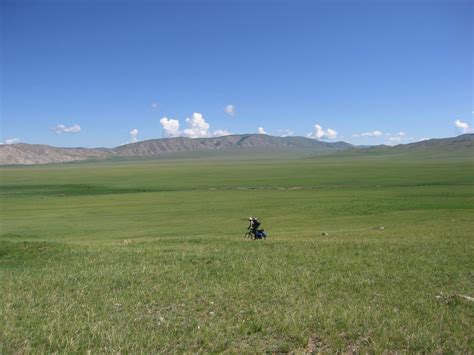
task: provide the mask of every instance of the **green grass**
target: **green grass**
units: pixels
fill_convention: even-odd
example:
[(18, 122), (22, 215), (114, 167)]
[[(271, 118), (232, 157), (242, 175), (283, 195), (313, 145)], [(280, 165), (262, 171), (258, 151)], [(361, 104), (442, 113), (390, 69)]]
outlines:
[[(353, 350), (378, 351), (473, 352), (474, 303), (452, 295), (474, 295), (474, 165), (471, 156), (431, 159), (376, 155), (355, 156), (341, 155), (297, 159), (220, 160), (216, 158), (197, 160), (132, 161), (10, 168), (1, 168), (0, 293), (0, 353), (31, 352), (222, 352), (276, 352), (303, 351), (311, 336), (319, 337), (318, 349), (330, 352)], [(269, 237), (265, 242), (243, 240), (249, 214), (260, 217)]]

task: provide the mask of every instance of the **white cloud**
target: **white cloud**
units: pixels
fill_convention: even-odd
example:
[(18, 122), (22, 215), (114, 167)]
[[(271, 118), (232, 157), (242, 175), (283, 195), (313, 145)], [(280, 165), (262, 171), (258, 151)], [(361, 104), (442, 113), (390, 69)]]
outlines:
[[(361, 133), (355, 133), (351, 136), (356, 137), (379, 137), (384, 135), (384, 133), (378, 130), (374, 130), (374, 131), (365, 132)], [(389, 135), (391, 134), (386, 134)]]
[(229, 114), (228, 115), (233, 117), (235, 115), (236, 111), (236, 109), (234, 105), (232, 104), (228, 104), (224, 109), (225, 113)]
[(392, 145), (397, 144), (401, 144), (399, 143), (412, 141), (415, 139), (412, 137), (406, 137), (406, 133), (402, 131), (397, 132), (399, 133), (394, 134), (386, 133), (385, 135), (391, 138), (388, 139), (388, 144)]
[(9, 145), (10, 144), (15, 144), (20, 142), (20, 139), (18, 138), (8, 138), (10, 139), (6, 139), (3, 144)]
[(71, 133), (78, 133), (81, 131), (81, 127), (77, 124), (73, 125), (74, 126), (66, 127), (65, 125), (61, 124), (53, 128), (53, 132), (54, 130), (56, 134)]
[(326, 132), (328, 139), (332, 139), (337, 137), (337, 132), (335, 130), (328, 128)]
[(137, 136), (138, 134), (138, 129), (134, 128), (129, 133), (130, 137), (129, 141), (126, 142), (121, 145), (124, 145), (138, 142)]
[(337, 132), (329, 127), (326, 131), (319, 124), (315, 124), (313, 131), (313, 132), (307, 134), (308, 137), (313, 138), (318, 140), (323, 139), (333, 139), (337, 137)]
[(130, 143), (135, 143), (139, 140), (137, 140), (138, 130), (136, 128), (132, 129), (129, 133), (130, 137)]
[(365, 137), (378, 137), (383, 136), (383, 132), (379, 131), (380, 130), (376, 130), (374, 131), (361, 133), (360, 136)]
[(263, 127), (258, 127), (257, 132), (259, 134), (267, 134), (267, 133), (264, 129)]
[(217, 130), (212, 133), (213, 138), (214, 137), (218, 137), (225, 136), (233, 134), (232, 133), (226, 130)]
[(471, 129), (468, 123), (458, 120), (457, 119), (454, 123), (456, 127), (462, 131), (464, 133), (469, 133), (474, 132), (474, 130)]
[(160, 121), (161, 126), (162, 124), (163, 132), (165, 137), (177, 137), (181, 135), (181, 133), (179, 129), (180, 125), (178, 120), (173, 119), (169, 119), (165, 117), (163, 117)]
[(204, 119), (202, 114), (198, 113), (193, 113), (192, 117), (185, 120), (187, 128), (183, 130), (180, 130), (180, 125), (179, 120), (169, 119), (164, 117), (160, 120), (164, 133), (164, 137), (179, 137), (200, 138), (215, 137), (228, 135), (233, 134), (226, 130), (218, 130), (211, 132), (209, 131), (210, 125)]
[(285, 129), (281, 130), (282, 129), (278, 130), (280, 136), (285, 137), (289, 136), (293, 136), (294, 135), (294, 131), (290, 129)]
[(403, 138), (399, 136), (395, 136), (390, 138), (389, 137), (389, 141), (394, 144), (396, 143), (400, 143), (401, 142)]
[(193, 113), (192, 117), (185, 120), (186, 124), (187, 124), (188, 128), (184, 129), (182, 133), (184, 137), (195, 138), (201, 138), (209, 136), (209, 125), (200, 113)]

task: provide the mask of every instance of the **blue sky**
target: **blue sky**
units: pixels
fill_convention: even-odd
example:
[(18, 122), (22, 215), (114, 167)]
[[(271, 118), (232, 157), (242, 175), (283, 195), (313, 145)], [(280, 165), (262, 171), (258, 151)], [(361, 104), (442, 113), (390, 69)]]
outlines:
[(22, 142), (62, 146), (111, 147), (132, 141), (179, 135), (194, 137), (262, 131), (275, 135), (301, 135), (329, 141), (345, 140), (357, 144), (402, 143), (426, 138), (454, 136), (473, 129), (472, 33), (473, 5), (469, 0), (291, 1), (183, 1), (124, 1), (96, 0), (48, 1), (2, 0), (1, 5), (2, 41), (1, 66), (1, 134), (3, 143)]

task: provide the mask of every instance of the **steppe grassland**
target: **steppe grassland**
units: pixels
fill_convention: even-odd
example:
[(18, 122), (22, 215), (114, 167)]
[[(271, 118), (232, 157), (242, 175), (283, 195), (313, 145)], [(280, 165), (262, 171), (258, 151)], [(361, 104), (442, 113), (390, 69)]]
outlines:
[[(474, 197), (474, 165), (471, 156), (426, 159), (422, 157), (365, 155), (295, 159), (222, 160), (218, 159), (74, 164), (1, 169), (0, 302), (0, 352), (107, 351), (281, 351), (304, 350), (311, 336), (316, 348), (329, 351), (357, 349), (378, 351), (387, 350), (473, 352), (473, 303), (454, 295), (474, 295), (473, 221)], [(265, 242), (243, 240), (248, 215), (260, 217), (269, 236)]]

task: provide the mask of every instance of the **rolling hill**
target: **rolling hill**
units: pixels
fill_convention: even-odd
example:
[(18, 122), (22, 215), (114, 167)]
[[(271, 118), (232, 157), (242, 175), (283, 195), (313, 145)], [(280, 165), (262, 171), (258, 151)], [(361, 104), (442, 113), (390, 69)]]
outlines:
[(459, 136), (450, 138), (430, 139), (412, 143), (400, 144), (393, 146), (388, 146), (384, 145), (365, 147), (354, 147), (351, 151), (355, 154), (359, 153), (374, 154), (401, 155), (406, 154), (422, 156), (431, 156), (435, 157), (439, 155), (444, 155), (471, 154), (474, 158), (474, 134), (464, 134)]
[(0, 145), (0, 165), (34, 164), (39, 164), (60, 163), (96, 159), (104, 159), (110, 156), (110, 150), (106, 149), (72, 148), (66, 148), (54, 147), (46, 145), (31, 144), (19, 143), (20, 144)]
[(58, 163), (96, 159), (119, 158), (151, 158), (175, 153), (224, 152), (285, 152), (310, 153), (326, 153), (344, 150), (352, 148), (351, 144), (343, 142), (327, 143), (303, 137), (278, 137), (256, 134), (247, 134), (245, 135), (233, 135), (211, 138), (188, 138), (180, 137), (149, 140), (123, 145), (112, 149), (104, 148), (61, 148), (44, 145), (21, 144), (4, 145), (0, 146), (0, 164), (4, 165), (25, 164), (37, 164)]
[(258, 134), (246, 134), (207, 138), (187, 138), (183, 137), (156, 139), (123, 145), (115, 148), (62, 148), (45, 145), (27, 144), (23, 143), (8, 145), (0, 145), (0, 165), (37, 164), (44, 164), (91, 160), (99, 160), (115, 158), (148, 158), (189, 154), (196, 156), (205, 154), (240, 153), (270, 153), (282, 154), (286, 153), (307, 154), (327, 154), (336, 152), (354, 154), (363, 153), (370, 154), (439, 153), (474, 152), (474, 134), (466, 134), (451, 138), (433, 139), (413, 143), (390, 146), (378, 145), (380, 146), (358, 147), (345, 142), (325, 142), (303, 137), (280, 137)]

